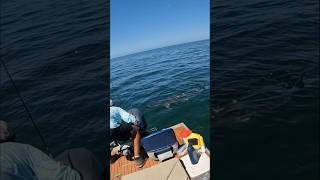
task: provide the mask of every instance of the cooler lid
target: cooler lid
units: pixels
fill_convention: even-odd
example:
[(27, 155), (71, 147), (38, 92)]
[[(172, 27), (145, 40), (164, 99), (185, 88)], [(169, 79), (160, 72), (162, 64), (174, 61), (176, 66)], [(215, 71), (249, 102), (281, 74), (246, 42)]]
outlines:
[(174, 132), (171, 128), (166, 128), (152, 134), (143, 138), (141, 141), (142, 146), (143, 146), (146, 151), (150, 151), (160, 149), (165, 147), (170, 146), (176, 143), (177, 141)]

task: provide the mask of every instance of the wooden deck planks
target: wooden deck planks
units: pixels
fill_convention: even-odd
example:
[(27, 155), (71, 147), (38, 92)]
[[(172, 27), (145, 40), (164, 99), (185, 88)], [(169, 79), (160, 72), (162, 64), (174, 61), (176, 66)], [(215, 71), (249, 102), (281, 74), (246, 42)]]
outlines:
[[(158, 161), (150, 160), (152, 159), (147, 159), (143, 167), (141, 168), (137, 168), (134, 161), (129, 161), (123, 156), (124, 157), (120, 157), (115, 163), (111, 164), (110, 165), (110, 180), (120, 180), (122, 176), (138, 171), (148, 168), (155, 165), (159, 163)], [(120, 176), (117, 176), (118, 175)]]

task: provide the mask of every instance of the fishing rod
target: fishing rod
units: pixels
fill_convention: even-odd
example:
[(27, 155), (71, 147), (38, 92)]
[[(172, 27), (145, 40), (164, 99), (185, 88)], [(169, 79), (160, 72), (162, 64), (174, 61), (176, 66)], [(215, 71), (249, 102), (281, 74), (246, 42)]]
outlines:
[(40, 138), (43, 145), (45, 146), (47, 154), (51, 157), (52, 157), (52, 154), (51, 154), (48, 146), (44, 138), (44, 137), (41, 132), (34, 120), (27, 105), (26, 104), (19, 90), (15, 84), (15, 83), (5, 64), (3, 60), (1, 59), (0, 59), (7, 74), (17, 94), (24, 107), (26, 112), (27, 112), (28, 117), (31, 121), (36, 131)]

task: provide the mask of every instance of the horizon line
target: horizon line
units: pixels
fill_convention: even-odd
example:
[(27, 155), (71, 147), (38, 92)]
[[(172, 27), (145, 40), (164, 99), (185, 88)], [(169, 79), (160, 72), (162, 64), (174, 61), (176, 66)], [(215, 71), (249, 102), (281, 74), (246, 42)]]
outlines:
[(205, 38), (207, 39), (202, 39), (190, 41), (183, 42), (181, 43), (173, 44), (165, 46), (160, 46), (155, 48), (147, 49), (140, 51), (133, 52), (128, 54), (116, 56), (115, 57), (111, 57), (111, 54), (110, 56), (110, 60), (113, 59), (127, 56), (140, 53), (154, 50), (163, 48), (168, 47), (179, 45), (184, 44), (195, 42), (199, 41), (210, 40), (210, 38)]

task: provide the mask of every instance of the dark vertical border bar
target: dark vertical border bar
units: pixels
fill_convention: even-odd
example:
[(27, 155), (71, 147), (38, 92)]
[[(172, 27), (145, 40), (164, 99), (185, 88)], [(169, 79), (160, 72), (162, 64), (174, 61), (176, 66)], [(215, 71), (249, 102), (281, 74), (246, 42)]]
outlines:
[(213, 137), (212, 139), (213, 130), (212, 126), (213, 122), (212, 114), (213, 98), (213, 85), (214, 71), (213, 64), (214, 66), (213, 49), (213, 10), (212, 12), (213, 6), (213, 0), (210, 0), (210, 22), (210, 102), (209, 106), (210, 116), (209, 124), (210, 126), (210, 132), (209, 130), (210, 136), (209, 135), (210, 143), (210, 159), (211, 157), (210, 166), (210, 176), (212, 180), (214, 177), (214, 173), (213, 162), (214, 154)]
[(215, 20), (214, 11), (214, 0), (210, 0), (210, 106), (209, 104), (210, 112), (210, 119), (209, 123), (210, 127), (210, 146), (211, 144), (210, 151), (210, 156), (211, 160), (210, 165), (210, 175), (211, 179), (215, 179), (215, 170), (214, 161), (215, 157), (214, 134), (214, 123), (215, 117), (213, 112), (214, 102), (214, 95), (215, 89), (214, 82), (215, 76), (215, 56), (214, 58), (215, 50), (215, 29), (214, 18)]
[[(222, 89), (216, 86), (220, 87), (224, 69), (219, 66), (228, 62), (223, 62), (226, 58), (221, 58), (221, 52), (222, 46), (230, 56), (230, 60), (234, 62), (244, 59), (248, 61), (274, 59), (281, 61), (293, 59), (304, 53), (309, 55), (300, 58), (309, 62), (309, 57), (313, 57), (311, 53), (317, 53), (318, 61), (313, 65), (320, 67), (319, 61), (319, 1), (298, 2), (292, 1), (274, 2), (264, 1), (230, 1), (232, 2), (211, 0), (210, 5), (210, 98), (211, 128), (210, 134), (211, 148), (211, 179), (217, 180), (226, 179), (291, 179), (319, 179), (319, 127), (319, 119), (313, 120), (314, 126), (309, 122), (302, 124), (290, 124), (284, 121), (279, 121), (275, 129), (265, 127), (266, 123), (262, 122), (262, 114), (259, 118), (260, 122), (256, 121), (249, 125), (236, 129), (234, 124), (229, 124), (229, 128), (223, 128), (220, 123), (224, 120), (214, 111), (214, 107), (218, 107), (221, 100), (215, 93), (221, 93)], [(230, 38), (226, 37), (222, 38), (223, 30), (221, 25), (227, 21), (243, 27)], [(254, 33), (257, 27), (254, 27), (256, 20), (266, 23), (273, 29), (266, 33)], [(310, 44), (306, 43), (308, 46), (301, 47), (305, 39), (299, 39), (299, 37), (289, 33), (288, 30), (298, 31), (297, 35), (306, 35), (307, 37), (316, 39), (318, 43)], [(248, 53), (241, 56), (232, 53), (240, 49), (247, 52), (262, 44), (268, 48), (261, 48), (255, 51), (255, 57)], [(281, 112), (293, 107), (292, 104), (288, 104), (282, 108), (268, 112), (271, 119), (278, 116)], [(316, 112), (309, 112), (305, 103), (311, 103), (308, 101), (300, 101), (301, 109), (308, 113), (314, 113), (315, 118), (319, 117)], [(255, 38), (266, 40), (260, 44), (249, 41)], [(254, 90), (260, 87), (248, 83), (248, 89)], [(234, 79), (241, 78), (237, 73), (231, 73)], [(272, 15), (268, 18), (261, 20), (261, 17), (267, 17), (269, 9)], [(245, 32), (244, 27), (250, 27), (251, 32)], [(276, 69), (280, 64), (274, 63), (271, 67)], [(258, 11), (259, 16), (249, 13), (252, 11)], [(282, 51), (287, 51), (287, 57), (282, 55)], [(314, 98), (313, 103), (319, 102), (318, 98)], [(317, 79), (318, 83), (317, 86), (319, 95), (319, 79)], [(305, 125), (308, 129), (304, 129), (300, 125)], [(309, 16), (300, 16), (304, 13)], [(319, 77), (319, 68), (316, 75)], [(255, 105), (247, 103), (246, 105), (254, 106)], [(308, 137), (303, 134), (313, 135)], [(243, 16), (238, 15), (242, 11)], [(257, 76), (251, 76), (253, 80)], [(246, 83), (246, 79), (240, 82)], [(227, 16), (225, 10), (229, 11)], [(288, 65), (283, 62), (284, 67)], [(310, 4), (315, 5), (311, 8)], [(309, 27), (313, 29), (304, 29)], [(250, 15), (251, 19), (247, 20)], [(272, 43), (275, 47), (270, 46)], [(271, 39), (275, 37), (279, 39)], [(318, 48), (317, 52), (314, 49)]]
[[(106, 90), (106, 105), (109, 103), (110, 95), (110, 0), (106, 0), (106, 22), (107, 20), (106, 27), (106, 35), (107, 39), (105, 55), (106, 55), (106, 62), (105, 60), (106, 66), (105, 64), (106, 72), (105, 76)], [(109, 134), (110, 128), (109, 119), (110, 113), (109, 108), (106, 107), (107, 114), (106, 121), (106, 125), (107, 123), (106, 130), (106, 163), (105, 168), (104, 166), (106, 173), (105, 171), (106, 178), (107, 180), (110, 176), (110, 170), (109, 172), (110, 166), (109, 160), (110, 162), (110, 155), (109, 140), (110, 132)]]

